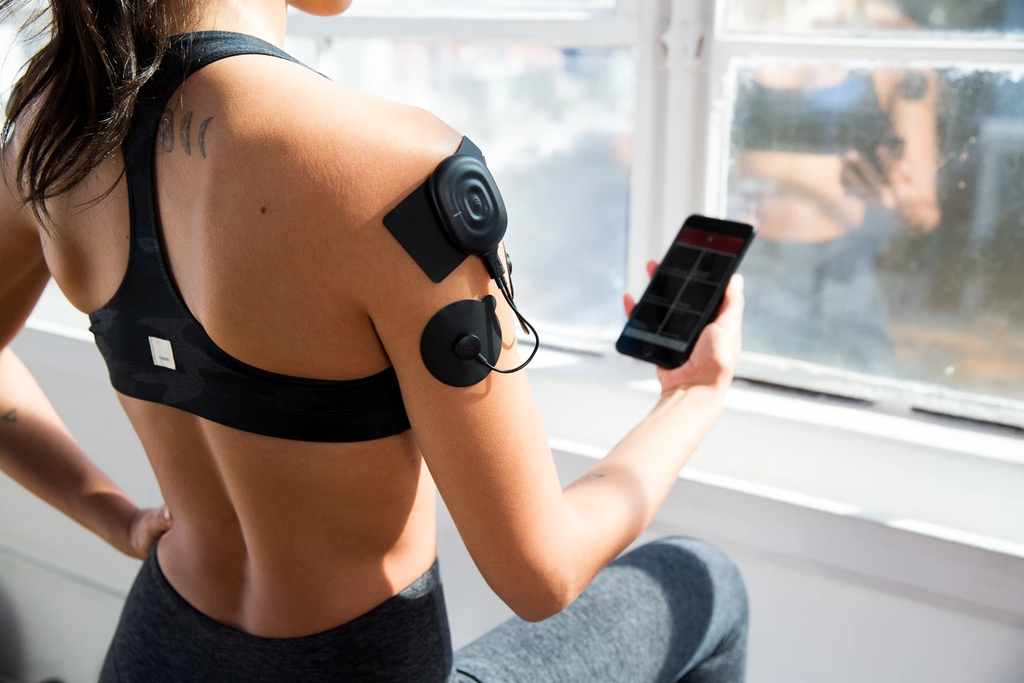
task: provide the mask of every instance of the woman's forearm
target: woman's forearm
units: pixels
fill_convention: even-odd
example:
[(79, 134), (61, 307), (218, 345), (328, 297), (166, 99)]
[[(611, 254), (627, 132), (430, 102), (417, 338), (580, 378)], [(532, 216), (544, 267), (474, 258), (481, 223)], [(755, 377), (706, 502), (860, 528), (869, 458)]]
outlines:
[(130, 554), (130, 527), (137, 508), (124, 492), (91, 461), (77, 444), (28, 370), (8, 347), (0, 351), (0, 470), (40, 498), (92, 531), (123, 552)]
[(698, 386), (687, 389), (678, 389), (663, 396), (649, 416), (635, 428), (604, 458), (579, 479), (565, 488), (564, 494), (573, 526), (574, 548), (570, 551), (575, 558), (587, 558), (586, 566), (574, 568), (574, 583), (582, 590), (603, 567), (625, 549), (648, 525), (664, 501), (682, 469), (721, 413), (725, 387)]

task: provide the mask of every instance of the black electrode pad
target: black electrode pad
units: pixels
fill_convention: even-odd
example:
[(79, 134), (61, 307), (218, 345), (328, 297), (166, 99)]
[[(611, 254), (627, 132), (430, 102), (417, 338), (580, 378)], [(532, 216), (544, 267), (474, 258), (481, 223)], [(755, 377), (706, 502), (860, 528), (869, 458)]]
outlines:
[(470, 299), (457, 301), (440, 310), (427, 324), (421, 337), (421, 355), (427, 368), (436, 379), (449, 386), (464, 387), (475, 385), (484, 379), (492, 370), (468, 353), (462, 353), (467, 347), (481, 354), (492, 365), (497, 363), (501, 350), (502, 339), (500, 323), (496, 314), (496, 299), (489, 294), (482, 300)]
[[(465, 217), (457, 216), (455, 221), (468, 221), (468, 227), (461, 232), (476, 232), (482, 217), (489, 216), (500, 207), (500, 218), (504, 217), (504, 206), (483, 161), (482, 153), (468, 138), (464, 137), (458, 151), (444, 162), (450, 170), (459, 170), (459, 166), (476, 165), (460, 184), (457, 173), (452, 174), (439, 186), (433, 187), (429, 178), (396, 206), (383, 220), (385, 226), (433, 282), (440, 283), (467, 258), (468, 252), (456, 248), (446, 235), (448, 228), (440, 223), (434, 193), (448, 198), (461, 186), (469, 190), (467, 206), (471, 207), (479, 200), (482, 206), (493, 196), (490, 209), (483, 212), (472, 210)], [(475, 157), (470, 163), (452, 165), (450, 161), (461, 156)], [(447, 205), (450, 200), (444, 199), (439, 203)]]

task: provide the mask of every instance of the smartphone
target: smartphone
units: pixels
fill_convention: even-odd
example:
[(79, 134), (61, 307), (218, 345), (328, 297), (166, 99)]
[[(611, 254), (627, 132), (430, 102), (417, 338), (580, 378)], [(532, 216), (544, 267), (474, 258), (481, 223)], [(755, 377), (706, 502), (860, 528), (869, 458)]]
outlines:
[(756, 233), (754, 227), (746, 224), (694, 215), (686, 220), (637, 304), (616, 344), (616, 348), (620, 353), (651, 362), (666, 368), (677, 368), (689, 358), (693, 346), (704, 327), (714, 319), (729, 279), (734, 274)]

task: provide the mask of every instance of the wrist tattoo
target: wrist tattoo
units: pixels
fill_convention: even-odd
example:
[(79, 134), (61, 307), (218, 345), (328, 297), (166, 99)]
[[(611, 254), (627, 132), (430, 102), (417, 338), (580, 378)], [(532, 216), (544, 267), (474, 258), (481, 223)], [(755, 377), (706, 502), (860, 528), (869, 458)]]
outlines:
[(605, 477), (605, 474), (601, 473), (589, 473), (586, 475), (586, 479), (590, 480), (595, 479), (597, 479)]
[(1, 419), (6, 423), (12, 423), (12, 424), (17, 422), (17, 410), (14, 408), (12, 408), (4, 414)]

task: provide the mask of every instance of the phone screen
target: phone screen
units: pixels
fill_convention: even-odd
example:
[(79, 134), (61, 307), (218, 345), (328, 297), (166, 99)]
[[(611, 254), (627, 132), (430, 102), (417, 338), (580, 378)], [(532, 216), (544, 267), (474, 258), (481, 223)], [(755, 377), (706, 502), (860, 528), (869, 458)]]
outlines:
[(681, 364), (687, 357), (700, 332), (714, 314), (729, 279), (735, 271), (753, 232), (750, 226), (700, 217), (691, 217), (682, 228), (660, 265), (623, 331), (618, 348), (622, 352), (670, 366)]

